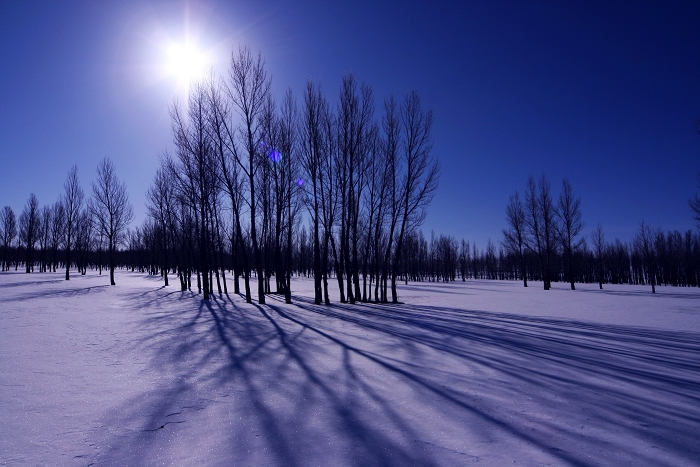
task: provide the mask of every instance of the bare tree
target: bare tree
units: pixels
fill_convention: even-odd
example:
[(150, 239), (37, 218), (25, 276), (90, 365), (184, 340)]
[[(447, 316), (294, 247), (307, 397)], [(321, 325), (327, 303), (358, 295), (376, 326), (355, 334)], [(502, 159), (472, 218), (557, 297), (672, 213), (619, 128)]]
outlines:
[(223, 98), (222, 86), (217, 85), (213, 75), (209, 79), (208, 87), (209, 107), (209, 129), (212, 141), (212, 146), (219, 169), (216, 173), (218, 182), (229, 198), (229, 207), (231, 211), (231, 226), (230, 243), (234, 284), (234, 293), (240, 293), (239, 279), (240, 269), (239, 264), (243, 266), (245, 298), (247, 303), (251, 303), (250, 283), (250, 265), (243, 232), (243, 221), (244, 195), (243, 190), (244, 180), (239, 161), (238, 138), (237, 129), (232, 119), (231, 104)]
[(400, 220), (402, 197), (400, 188), (401, 164), (399, 153), (401, 138), (400, 114), (395, 97), (391, 95), (384, 103), (385, 113), (382, 120), (382, 127), (384, 134), (383, 146), (384, 160), (386, 167), (383, 193), (388, 209), (388, 230), (383, 234), (382, 223), (378, 223), (375, 232), (375, 244), (378, 248), (381, 239), (385, 236), (384, 255), (381, 268), (381, 277), (377, 282), (378, 288), (375, 289), (375, 300), (379, 296), (379, 301), (388, 302), (387, 289), (387, 283), (391, 258), (394, 247), (395, 233)]
[(322, 289), (321, 256), (320, 225), (321, 221), (323, 196), (322, 187), (322, 174), (323, 122), (323, 113), (325, 109), (325, 100), (320, 90), (312, 81), (308, 81), (304, 98), (304, 107), (300, 132), (302, 140), (301, 163), (303, 167), (308, 181), (305, 200), (313, 223), (313, 258), (314, 280), (314, 300), (317, 305), (323, 301)]
[(226, 89), (234, 108), (241, 119), (241, 128), (239, 132), (239, 140), (243, 148), (237, 159), (239, 164), (247, 179), (248, 198), (247, 202), (250, 214), (250, 234), (258, 279), (258, 297), (260, 305), (265, 303), (265, 297), (263, 275), (263, 263), (258, 236), (256, 196), (256, 176), (260, 167), (261, 151), (262, 117), (270, 92), (270, 81), (267, 76), (261, 55), (254, 57), (249, 47), (240, 47), (237, 54), (232, 54), (231, 65), (229, 71), (229, 85)]
[(167, 162), (161, 164), (152, 183), (149, 187), (146, 194), (147, 204), (147, 210), (149, 215), (159, 227), (161, 233), (159, 237), (160, 247), (162, 252), (161, 265), (161, 274), (164, 280), (164, 285), (169, 286), (168, 276), (169, 262), (168, 256), (170, 241), (169, 243), (168, 233), (172, 234), (174, 226), (172, 221), (173, 217), (172, 211), (175, 206), (176, 202), (173, 190), (173, 181), (169, 176)]
[(421, 108), (420, 99), (416, 90), (407, 95), (401, 108), (401, 125), (403, 136), (402, 161), (404, 165), (404, 173), (401, 182), (400, 224), (398, 229), (392, 276), (392, 303), (398, 303), (396, 284), (401, 258), (403, 243), (407, 234), (417, 228), (425, 219), (427, 207), (431, 201), (437, 187), (439, 178), (439, 163), (431, 157), (432, 142), (431, 133), (433, 118), (432, 111), (425, 111)]
[(299, 190), (297, 174), (298, 174), (298, 124), (299, 114), (296, 101), (289, 88), (282, 103), (280, 115), (276, 122), (279, 138), (279, 149), (283, 157), (273, 164), (273, 172), (275, 203), (275, 255), (277, 286), (278, 293), (284, 293), (286, 303), (291, 303), (291, 276), (292, 232), (299, 208), (298, 196)]
[(46, 272), (48, 263), (49, 263), (48, 252), (50, 243), (52, 223), (53, 223), (52, 212), (52, 208), (50, 205), (46, 205), (42, 208), (41, 213), (40, 231), (39, 240), (41, 253), (40, 254), (40, 272)]
[[(694, 220), (696, 221), (696, 225), (700, 230), (700, 194), (695, 194), (693, 198), (689, 200), (689, 205), (693, 214)], [(694, 122), (696, 132), (700, 135), (700, 118)], [(698, 187), (700, 187), (700, 174), (698, 177)]]
[(125, 239), (126, 230), (133, 217), (133, 212), (126, 189), (126, 185), (118, 180), (116, 176), (114, 166), (110, 159), (104, 158), (97, 167), (97, 180), (92, 183), (92, 197), (89, 204), (91, 213), (96, 223), (97, 228), (107, 241), (110, 276), (110, 284), (115, 285), (114, 275), (115, 263), (115, 253), (117, 248)]
[(328, 288), (329, 264), (330, 256), (332, 256), (340, 293), (340, 301), (345, 303), (346, 299), (343, 284), (343, 274), (338, 272), (344, 270), (341, 265), (342, 257), (334, 232), (340, 210), (339, 182), (342, 163), (342, 155), (339, 150), (337, 120), (325, 98), (319, 93), (321, 102), (318, 108), (321, 127), (320, 136), (320, 146), (321, 150), (318, 186), (320, 191), (321, 223), (323, 230), (320, 258), (324, 304), (330, 304)]
[(3, 248), (3, 257), (2, 270), (5, 271), (10, 269), (10, 263), (9, 254), (12, 243), (17, 235), (17, 222), (15, 214), (10, 206), (5, 206), (1, 212), (0, 210), (0, 230)]
[[(374, 124), (367, 138), (368, 149), (367, 180), (367, 187), (365, 191), (363, 222), (366, 226), (364, 239), (362, 272), (363, 276), (362, 301), (371, 301), (372, 279), (371, 262), (375, 256), (372, 252), (373, 243), (373, 234), (376, 229), (375, 224), (382, 221), (382, 210), (383, 200), (381, 196), (384, 183), (383, 175), (385, 167), (382, 166), (381, 147), (378, 124)], [(370, 278), (368, 297), (367, 280), (368, 274)]]
[(26, 248), (26, 258), (25, 263), (26, 269), (26, 273), (33, 271), (34, 261), (34, 248), (38, 238), (39, 240), (41, 220), (38, 201), (34, 193), (31, 193), (26, 205), (19, 217), (19, 231), (20, 239)]
[(508, 228), (503, 230), (504, 239), (503, 246), (510, 251), (517, 255), (520, 263), (520, 267), (523, 279), (524, 287), (527, 287), (527, 272), (525, 266), (524, 255), (524, 251), (526, 235), (526, 213), (518, 191), (512, 196), (506, 209), (506, 219), (508, 224)]
[(605, 249), (606, 249), (604, 232), (601, 223), (598, 223), (596, 227), (591, 234), (591, 240), (593, 245), (595, 258), (597, 263), (599, 288), (602, 290), (603, 286), (604, 266), (603, 262), (605, 254)]
[(53, 272), (56, 272), (58, 264), (58, 252), (61, 242), (64, 237), (65, 225), (66, 219), (64, 206), (60, 198), (52, 207), (52, 223), (51, 227), (50, 240), (52, 256), (51, 261)]
[(94, 246), (94, 242), (95, 220), (90, 209), (86, 208), (79, 213), (76, 225), (75, 250), (76, 255), (75, 262), (78, 269), (81, 275), (85, 275), (87, 270), (88, 256)]
[[(688, 201), (692, 212), (694, 220), (696, 221), (696, 225), (699, 230), (700, 228), (700, 194), (695, 194), (693, 198)], [(700, 134), (700, 119), (697, 124), (698, 131)], [(700, 187), (700, 175), (698, 178), (698, 187)]]
[(65, 212), (65, 222), (64, 239), (66, 272), (65, 279), (69, 281), (70, 277), (69, 272), (71, 264), (71, 255), (72, 249), (77, 233), (77, 228), (78, 220), (82, 207), (84, 195), (82, 188), (80, 186), (77, 173), (77, 167), (75, 164), (70, 170), (66, 181), (64, 185), (65, 193), (62, 202)]
[(204, 300), (209, 300), (211, 285), (209, 281), (210, 265), (210, 248), (212, 240), (211, 229), (211, 204), (218, 188), (217, 172), (219, 168), (210, 137), (209, 120), (209, 102), (206, 85), (196, 84), (191, 87), (188, 99), (187, 115), (185, 116), (177, 105), (171, 107), (171, 117), (173, 121), (173, 129), (179, 166), (172, 171), (177, 181), (178, 190), (182, 199), (193, 212), (194, 228), (197, 243), (198, 263), (197, 274), (199, 291), (203, 293)]
[(644, 263), (648, 280), (651, 284), (652, 288), (652, 293), (655, 293), (656, 277), (656, 273), (658, 254), (657, 244), (656, 240), (661, 231), (661, 227), (652, 228), (642, 220), (639, 230), (634, 240), (634, 247), (641, 256)]
[(345, 273), (347, 281), (347, 297), (350, 303), (354, 303), (360, 296), (358, 264), (358, 234), (360, 206), (365, 182), (366, 162), (369, 145), (369, 134), (372, 130), (372, 122), (374, 107), (371, 87), (363, 84), (358, 91), (357, 81), (351, 73), (343, 77), (340, 95), (340, 103), (337, 116), (338, 140), (340, 159), (339, 185), (341, 200), (341, 216), (340, 243), (342, 263), (340, 273)]
[(582, 214), (580, 209), (581, 199), (576, 197), (570, 184), (568, 179), (564, 178), (562, 184), (562, 191), (559, 197), (559, 205), (556, 214), (560, 221), (557, 228), (560, 241), (567, 259), (568, 278), (571, 286), (571, 290), (575, 290), (574, 277), (573, 269), (574, 253), (583, 245), (584, 239), (577, 238), (585, 225), (582, 220)]
[(556, 211), (552, 201), (551, 192), (551, 186), (544, 173), (537, 184), (532, 176), (528, 180), (526, 191), (526, 218), (528, 230), (528, 236), (526, 244), (530, 250), (537, 254), (541, 267), (544, 285), (544, 290), (549, 290), (551, 286), (551, 271), (557, 246), (556, 227), (555, 223)]

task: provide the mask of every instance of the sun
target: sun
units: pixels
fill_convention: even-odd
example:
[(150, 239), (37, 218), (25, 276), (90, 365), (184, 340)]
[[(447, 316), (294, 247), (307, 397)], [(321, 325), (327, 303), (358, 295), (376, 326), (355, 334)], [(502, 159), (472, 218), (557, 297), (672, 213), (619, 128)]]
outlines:
[(166, 72), (183, 85), (188, 85), (193, 81), (201, 78), (205, 71), (208, 61), (206, 52), (195, 45), (191, 43), (182, 44), (172, 42), (167, 48)]

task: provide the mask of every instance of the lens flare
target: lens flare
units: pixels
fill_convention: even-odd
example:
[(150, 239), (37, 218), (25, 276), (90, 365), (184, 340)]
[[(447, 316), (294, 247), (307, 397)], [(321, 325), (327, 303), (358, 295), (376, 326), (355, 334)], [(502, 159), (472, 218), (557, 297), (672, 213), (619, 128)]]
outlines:
[(270, 153), (270, 157), (273, 162), (278, 162), (282, 159), (282, 155), (281, 154), (278, 150), (274, 149), (272, 149)]
[(303, 186), (304, 182), (304, 180), (302, 179), (298, 179), (297, 183), (299, 187)]

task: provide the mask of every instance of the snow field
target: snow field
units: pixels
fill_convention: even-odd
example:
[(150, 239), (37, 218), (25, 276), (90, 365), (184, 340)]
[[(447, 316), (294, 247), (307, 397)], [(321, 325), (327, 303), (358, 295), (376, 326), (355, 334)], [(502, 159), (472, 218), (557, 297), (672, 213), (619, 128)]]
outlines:
[(563, 283), (546, 293), (537, 282), (526, 289), (518, 282), (477, 281), (399, 285), (401, 305), (338, 305), (336, 281), (331, 282), (333, 306), (313, 305), (311, 279), (294, 279), (294, 305), (269, 295), (267, 305), (249, 304), (233, 294), (205, 302), (198, 296), (137, 273), (118, 273), (116, 287), (109, 287), (107, 276), (74, 276), (67, 283), (59, 273), (26, 274), (0, 273), (0, 465), (286, 465), (293, 466), (362, 465), (614, 465), (655, 466), (700, 465), (700, 290), (659, 287), (655, 296), (646, 287), (581, 285), (573, 292)]

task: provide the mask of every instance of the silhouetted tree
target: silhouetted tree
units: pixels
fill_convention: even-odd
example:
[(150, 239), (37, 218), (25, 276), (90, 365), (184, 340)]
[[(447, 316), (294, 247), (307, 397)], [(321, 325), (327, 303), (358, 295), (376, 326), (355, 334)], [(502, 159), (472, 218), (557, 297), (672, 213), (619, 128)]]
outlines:
[(658, 253), (658, 245), (656, 240), (661, 230), (660, 228), (653, 228), (646, 224), (643, 220), (640, 225), (639, 230), (634, 240), (634, 246), (636, 251), (642, 258), (646, 270), (647, 280), (651, 283), (652, 289), (652, 293), (655, 293), (657, 257)]
[(377, 282), (378, 287), (375, 291), (375, 300), (379, 294), (379, 301), (384, 302), (388, 301), (387, 283), (393, 254), (395, 246), (396, 230), (401, 218), (401, 207), (403, 199), (401, 192), (401, 162), (399, 154), (401, 142), (401, 121), (400, 112), (395, 97), (392, 95), (384, 101), (384, 115), (382, 119), (384, 163), (386, 167), (384, 181), (384, 198), (388, 213), (386, 232), (383, 232), (382, 224), (378, 223), (375, 233), (375, 242), (378, 248), (383, 237), (384, 255), (377, 260), (381, 262), (381, 276)]
[(133, 217), (133, 212), (126, 189), (126, 185), (117, 179), (113, 163), (106, 157), (99, 164), (97, 168), (97, 179), (92, 184), (92, 197), (89, 204), (91, 213), (97, 228), (107, 241), (109, 267), (110, 271), (110, 284), (115, 285), (114, 275), (115, 263), (115, 253), (117, 248), (125, 239), (126, 229)]
[[(696, 225), (699, 230), (700, 228), (700, 194), (695, 194), (693, 198), (688, 201), (692, 212), (694, 220), (696, 221)], [(698, 178), (698, 187), (700, 187), (700, 175)]]
[(562, 192), (560, 193), (558, 209), (555, 213), (559, 219), (559, 223), (557, 227), (560, 242), (563, 247), (566, 258), (567, 269), (571, 290), (575, 290), (574, 275), (574, 253), (584, 244), (584, 239), (577, 238), (585, 225), (582, 220), (582, 214), (580, 210), (581, 199), (576, 197), (570, 184), (568, 179), (564, 178), (562, 184)]
[(71, 254), (77, 231), (78, 220), (82, 207), (84, 195), (82, 188), (80, 186), (77, 174), (77, 166), (74, 165), (70, 170), (66, 181), (64, 185), (65, 193), (62, 202), (65, 212), (65, 223), (64, 238), (63, 242), (65, 250), (66, 280), (70, 279)]
[(508, 206), (506, 208), (506, 219), (508, 224), (508, 228), (503, 230), (504, 239), (503, 246), (510, 251), (518, 256), (524, 287), (527, 287), (527, 275), (525, 267), (524, 254), (523, 250), (525, 246), (526, 232), (526, 215), (524, 207), (519, 196), (519, 192), (516, 191), (515, 195), (511, 196)]
[(597, 272), (599, 287), (602, 291), (603, 287), (604, 275), (604, 257), (606, 250), (605, 238), (603, 229), (601, 223), (598, 223), (596, 227), (591, 234), (591, 240), (593, 245), (594, 253), (597, 264)]
[[(308, 81), (304, 97), (304, 104), (300, 126), (301, 146), (301, 164), (305, 173), (306, 183), (304, 183), (305, 195), (304, 199), (313, 224), (312, 233), (313, 262), (314, 280), (314, 302), (319, 305), (323, 299), (321, 264), (321, 247), (320, 230), (323, 198), (322, 183), (323, 171), (322, 162), (324, 143), (323, 120), (326, 109), (326, 101), (319, 88), (312, 81)], [(343, 293), (341, 284), (341, 294)]]
[[(173, 180), (169, 176), (169, 172), (167, 162), (161, 162), (161, 166), (158, 170), (152, 183), (149, 187), (146, 194), (147, 210), (148, 214), (159, 227), (160, 231), (159, 240), (162, 255), (160, 267), (165, 286), (169, 285), (168, 277), (169, 263), (169, 251), (172, 244), (171, 238), (176, 228), (173, 211), (177, 203), (175, 197)], [(187, 287), (182, 287), (183, 292)]]
[(532, 176), (528, 180), (526, 191), (526, 216), (528, 231), (528, 239), (526, 244), (531, 251), (535, 252), (538, 256), (541, 268), (544, 285), (544, 290), (549, 290), (551, 286), (551, 271), (556, 250), (556, 231), (555, 218), (556, 214), (551, 195), (551, 186), (544, 173), (537, 184)]
[(353, 74), (348, 74), (343, 77), (341, 86), (340, 99), (336, 120), (340, 169), (338, 176), (340, 195), (340, 244), (342, 263), (341, 271), (337, 271), (338, 274), (345, 274), (347, 281), (347, 299), (351, 304), (360, 298), (358, 250), (359, 215), (366, 168), (368, 131), (370, 132), (374, 109), (372, 90), (368, 85), (363, 84), (358, 91), (357, 82)]
[(3, 248), (3, 257), (2, 270), (5, 271), (10, 269), (10, 248), (12, 247), (12, 243), (17, 235), (17, 221), (14, 213), (10, 206), (5, 206), (1, 212), (0, 210), (0, 230)]
[(49, 263), (48, 252), (50, 243), (52, 223), (53, 223), (52, 212), (52, 207), (49, 205), (45, 205), (41, 211), (41, 216), (39, 240), (41, 253), (40, 254), (40, 272), (46, 272), (48, 263)]
[(81, 275), (85, 275), (87, 270), (88, 256), (95, 246), (94, 241), (95, 222), (90, 209), (86, 207), (79, 213), (75, 227), (75, 263)]
[(204, 300), (209, 300), (210, 290), (209, 274), (210, 270), (211, 226), (211, 204), (218, 188), (217, 172), (219, 167), (210, 136), (209, 119), (210, 106), (206, 87), (201, 84), (196, 84), (191, 87), (188, 99), (187, 113), (185, 117), (177, 104), (171, 107), (171, 118), (173, 122), (173, 130), (179, 164), (171, 170), (177, 182), (178, 191), (182, 200), (192, 212), (192, 217), (196, 241), (198, 289)]
[(230, 97), (230, 90), (224, 86), (225, 94), (212, 77), (208, 86), (208, 92), (210, 109), (209, 116), (209, 124), (212, 141), (212, 146), (219, 169), (216, 173), (219, 185), (228, 196), (228, 200), (231, 211), (231, 232), (229, 236), (234, 284), (234, 293), (240, 293), (239, 278), (241, 264), (243, 268), (245, 298), (247, 303), (251, 303), (251, 296), (249, 280), (251, 267), (244, 237), (242, 212), (245, 200), (243, 188), (245, 181), (241, 167), (239, 153), (239, 137), (231, 108), (231, 103), (225, 99), (225, 95)]
[(403, 136), (402, 140), (403, 146), (401, 153), (404, 170), (400, 189), (401, 199), (399, 207), (400, 211), (400, 221), (397, 238), (392, 277), (392, 303), (398, 303), (396, 284), (401, 258), (403, 244), (406, 234), (420, 226), (425, 218), (427, 208), (438, 186), (439, 172), (439, 163), (431, 157), (432, 141), (431, 133), (433, 117), (432, 111), (424, 111), (421, 107), (419, 95), (414, 91), (407, 95), (401, 109), (401, 125)]
[(39, 238), (41, 225), (41, 220), (38, 201), (34, 193), (31, 193), (29, 198), (19, 218), (19, 231), (20, 239), (25, 246), (26, 250), (26, 262), (25, 260), (26, 273), (30, 273), (33, 269), (34, 264), (34, 260), (33, 256), (34, 252), (35, 244)]
[(51, 261), (53, 272), (56, 272), (58, 265), (58, 250), (65, 235), (65, 225), (66, 219), (64, 206), (60, 198), (52, 205), (52, 221), (50, 237), (51, 236), (50, 242), (52, 255)]
[(241, 119), (239, 134), (239, 141), (242, 147), (238, 154), (237, 160), (246, 178), (248, 196), (247, 200), (250, 216), (250, 233), (256, 270), (258, 278), (258, 299), (260, 304), (265, 304), (265, 295), (263, 277), (263, 261), (258, 235), (257, 217), (258, 213), (256, 186), (256, 177), (261, 165), (259, 160), (265, 155), (261, 154), (262, 132), (262, 119), (265, 106), (269, 97), (271, 84), (264, 67), (264, 62), (260, 54), (255, 58), (248, 47), (243, 46), (239, 49), (237, 54), (232, 54), (227, 91), (233, 107)]

